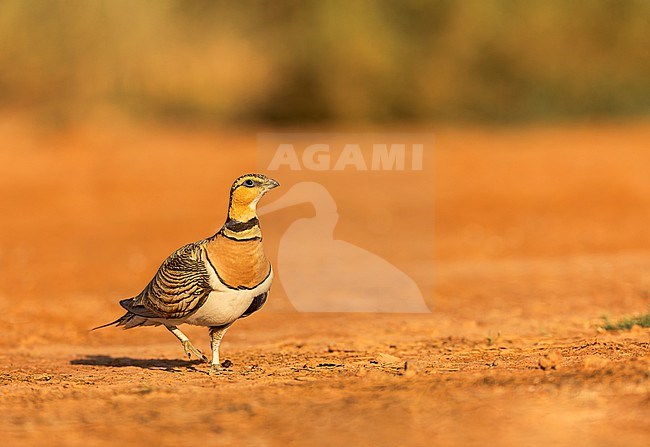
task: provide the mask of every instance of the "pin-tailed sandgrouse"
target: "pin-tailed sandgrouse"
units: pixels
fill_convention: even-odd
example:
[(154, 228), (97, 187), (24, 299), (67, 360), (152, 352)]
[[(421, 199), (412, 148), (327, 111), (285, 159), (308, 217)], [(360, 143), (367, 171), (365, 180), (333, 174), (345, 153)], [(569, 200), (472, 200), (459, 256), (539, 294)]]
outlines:
[(191, 344), (189, 338), (176, 327), (183, 323), (208, 327), (211, 341), (212, 355), (210, 374), (220, 371), (219, 348), (224, 333), (237, 319), (248, 316), (261, 308), (266, 301), (273, 277), (272, 267), (265, 255), (256, 208), (258, 202), (265, 193), (279, 185), (276, 181), (260, 174), (247, 174), (236, 179), (231, 188), (227, 221), (215, 235), (200, 241), (186, 245), (176, 251), (164, 261), (154, 277), (141, 293), (134, 297), (119, 302), (127, 312), (117, 320), (101, 327), (116, 325), (128, 329), (141, 326), (164, 326), (180, 340), (188, 357), (192, 354), (207, 362), (207, 357)]

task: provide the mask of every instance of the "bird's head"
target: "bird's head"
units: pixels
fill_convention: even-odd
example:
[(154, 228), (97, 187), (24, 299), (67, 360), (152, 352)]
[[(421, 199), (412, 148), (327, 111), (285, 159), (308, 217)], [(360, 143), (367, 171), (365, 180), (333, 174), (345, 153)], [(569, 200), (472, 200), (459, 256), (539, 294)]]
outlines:
[(232, 186), (230, 194), (229, 213), (229, 218), (242, 222), (246, 222), (256, 216), (256, 206), (261, 197), (269, 191), (279, 186), (278, 182), (261, 174), (245, 174), (235, 180)]

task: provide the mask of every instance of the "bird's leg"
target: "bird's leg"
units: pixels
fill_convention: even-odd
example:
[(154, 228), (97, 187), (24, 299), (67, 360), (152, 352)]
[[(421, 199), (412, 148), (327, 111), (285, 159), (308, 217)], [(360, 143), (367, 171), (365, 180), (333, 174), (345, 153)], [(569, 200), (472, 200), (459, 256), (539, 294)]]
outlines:
[(225, 333), (230, 325), (224, 326), (215, 326), (209, 328), (209, 333), (211, 341), (212, 354), (212, 358), (210, 370), (210, 375), (219, 374), (222, 368), (220, 362), (219, 349), (221, 341)]
[(208, 358), (198, 349), (193, 346), (188, 337), (184, 334), (175, 326), (164, 326), (179, 339), (188, 358), (191, 358), (191, 354), (194, 354), (198, 358), (204, 361), (204, 362), (208, 362)]

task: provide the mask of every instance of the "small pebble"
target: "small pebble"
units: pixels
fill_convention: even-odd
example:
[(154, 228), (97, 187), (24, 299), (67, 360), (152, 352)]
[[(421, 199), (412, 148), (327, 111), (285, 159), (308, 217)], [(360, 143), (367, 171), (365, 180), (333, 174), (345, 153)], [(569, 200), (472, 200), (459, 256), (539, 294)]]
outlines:
[(538, 363), (539, 367), (543, 370), (557, 369), (562, 359), (562, 355), (557, 351), (553, 351), (541, 356)]

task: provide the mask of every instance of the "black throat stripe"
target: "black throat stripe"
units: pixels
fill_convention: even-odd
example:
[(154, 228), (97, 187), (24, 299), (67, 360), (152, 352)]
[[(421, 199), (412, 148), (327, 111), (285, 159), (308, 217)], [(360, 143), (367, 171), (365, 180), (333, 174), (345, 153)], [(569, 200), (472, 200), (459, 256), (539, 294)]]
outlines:
[(225, 224), (225, 228), (233, 232), (242, 232), (253, 228), (259, 225), (259, 221), (257, 217), (255, 217), (245, 222), (241, 222), (233, 219), (229, 219)]

